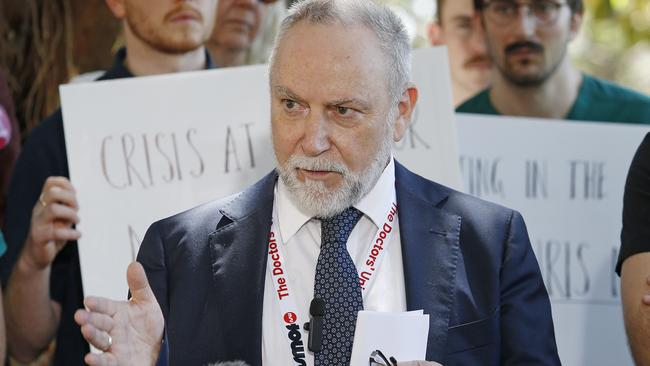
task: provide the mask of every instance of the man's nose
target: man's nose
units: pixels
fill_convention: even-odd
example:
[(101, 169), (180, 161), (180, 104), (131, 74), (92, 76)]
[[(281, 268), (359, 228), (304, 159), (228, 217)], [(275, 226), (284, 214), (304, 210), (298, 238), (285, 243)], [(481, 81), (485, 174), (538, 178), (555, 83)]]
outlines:
[(529, 5), (523, 5), (519, 6), (518, 10), (518, 14), (516, 18), (513, 22), (512, 29), (517, 34), (525, 37), (529, 37), (534, 35), (537, 24), (537, 20), (531, 9)]
[(487, 53), (487, 44), (485, 33), (479, 17), (475, 17), (472, 21), (472, 31), (471, 35), (470, 42), (471, 47), (475, 54), (483, 55)]
[(302, 142), (302, 149), (305, 155), (310, 156), (317, 156), (328, 150), (331, 146), (328, 122), (324, 115), (313, 110), (311, 110), (307, 120), (305, 122), (305, 130)]

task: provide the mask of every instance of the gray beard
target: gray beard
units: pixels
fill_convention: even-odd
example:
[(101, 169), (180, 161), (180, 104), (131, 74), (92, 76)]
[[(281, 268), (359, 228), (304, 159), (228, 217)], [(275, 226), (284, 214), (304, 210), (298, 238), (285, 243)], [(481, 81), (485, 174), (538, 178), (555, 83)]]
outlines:
[[(311, 217), (326, 218), (334, 216), (355, 205), (373, 188), (390, 159), (392, 148), (390, 134), (383, 139), (382, 144), (368, 167), (359, 173), (353, 173), (341, 162), (333, 161), (320, 157), (291, 156), (284, 164), (278, 164), (277, 171), (281, 180), (287, 187), (290, 200), (303, 212)], [(322, 171), (334, 171), (342, 175), (342, 181), (339, 187), (332, 190), (327, 188), (323, 182), (306, 179), (302, 183), (297, 176), (297, 168)]]

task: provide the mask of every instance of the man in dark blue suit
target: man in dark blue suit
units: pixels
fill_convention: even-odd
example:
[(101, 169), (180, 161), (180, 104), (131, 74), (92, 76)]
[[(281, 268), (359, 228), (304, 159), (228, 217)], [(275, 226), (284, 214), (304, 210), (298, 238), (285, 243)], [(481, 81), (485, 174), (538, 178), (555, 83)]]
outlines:
[[(401, 21), (390, 10), (369, 1), (307, 0), (294, 7), (283, 24), (270, 65), (271, 111), (273, 143), (278, 164), (276, 170), (239, 194), (215, 201), (153, 224), (147, 232), (136, 263), (130, 265), (127, 275), (132, 298), (128, 303), (90, 297), (75, 317), (86, 339), (105, 353), (85, 358), (90, 365), (119, 364), (152, 364), (162, 350), (167, 350), (170, 364), (189, 365), (244, 359), (249, 365), (349, 365), (357, 311), (361, 309), (399, 311), (423, 309), (430, 321), (425, 364), (464, 365), (559, 365), (548, 296), (520, 214), (450, 189), (413, 174), (392, 158), (391, 143), (400, 140), (408, 127), (417, 98), (417, 90), (410, 82), (410, 46)], [(324, 300), (322, 349), (312, 352), (305, 347), (307, 333), (296, 326), (306, 320), (312, 297)]]

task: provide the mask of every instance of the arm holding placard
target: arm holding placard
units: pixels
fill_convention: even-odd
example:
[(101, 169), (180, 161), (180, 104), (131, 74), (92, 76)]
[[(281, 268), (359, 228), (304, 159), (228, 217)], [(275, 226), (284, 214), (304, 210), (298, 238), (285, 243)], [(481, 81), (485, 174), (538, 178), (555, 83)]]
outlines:
[(8, 281), (5, 302), (7, 325), (8, 345), (11, 355), (19, 361), (28, 362), (37, 357), (48, 345), (54, 337), (61, 318), (61, 306), (50, 298), (50, 276), (53, 262), (56, 256), (69, 241), (77, 240), (81, 234), (73, 227), (79, 220), (77, 215), (78, 207), (74, 188), (65, 177), (50, 177), (44, 184), (41, 195), (32, 212), (31, 224), (26, 242)]

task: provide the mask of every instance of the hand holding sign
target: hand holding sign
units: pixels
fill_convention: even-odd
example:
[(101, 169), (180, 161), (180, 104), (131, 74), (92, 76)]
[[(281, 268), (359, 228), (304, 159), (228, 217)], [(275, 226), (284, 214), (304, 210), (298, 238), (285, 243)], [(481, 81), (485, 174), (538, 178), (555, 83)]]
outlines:
[(49, 177), (45, 183), (40, 197), (33, 209), (30, 230), (26, 243), (22, 258), (32, 269), (43, 270), (50, 266), (58, 253), (68, 241), (77, 240), (81, 236), (80, 232), (71, 227), (79, 222), (76, 194), (74, 188), (68, 179), (61, 177)]
[(84, 302), (88, 310), (78, 310), (75, 314), (75, 320), (80, 326), (84, 338), (95, 347), (105, 352), (101, 354), (87, 354), (84, 361), (92, 366), (99, 365), (153, 365), (157, 360), (160, 350), (164, 326), (164, 319), (158, 303), (150, 287), (143, 268), (139, 263), (135, 262), (129, 265), (127, 272), (127, 280), (132, 297), (129, 301), (115, 301), (104, 298), (90, 297), (86, 298)]

